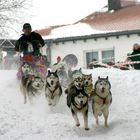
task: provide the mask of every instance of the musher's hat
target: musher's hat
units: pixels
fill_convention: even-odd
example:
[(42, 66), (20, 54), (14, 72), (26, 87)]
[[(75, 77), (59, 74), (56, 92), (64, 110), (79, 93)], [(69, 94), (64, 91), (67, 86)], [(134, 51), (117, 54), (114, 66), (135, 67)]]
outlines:
[(25, 23), (23, 26), (23, 29), (31, 28), (31, 25), (29, 23)]

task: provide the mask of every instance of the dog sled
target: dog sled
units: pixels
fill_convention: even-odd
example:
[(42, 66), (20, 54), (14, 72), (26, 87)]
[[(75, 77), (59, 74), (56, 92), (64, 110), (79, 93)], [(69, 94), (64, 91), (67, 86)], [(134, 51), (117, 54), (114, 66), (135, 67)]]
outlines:
[(44, 57), (42, 55), (40, 56), (27, 55), (22, 57), (20, 56), (19, 60), (20, 58), (20, 63), (17, 74), (17, 79), (20, 80), (24, 74), (23, 70), (22, 72), (22, 66), (23, 68), (26, 63), (29, 67), (28, 68), (28, 70), (32, 69), (36, 70), (34, 72), (38, 75), (42, 77), (46, 77), (47, 72), (47, 68), (46, 66)]

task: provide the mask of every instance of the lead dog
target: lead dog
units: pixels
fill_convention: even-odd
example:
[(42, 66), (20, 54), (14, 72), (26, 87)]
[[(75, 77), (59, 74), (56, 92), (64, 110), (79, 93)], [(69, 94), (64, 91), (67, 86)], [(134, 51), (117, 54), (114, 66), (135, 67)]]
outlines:
[(104, 124), (107, 128), (108, 126), (108, 121), (107, 123), (109, 112), (109, 107), (112, 102), (112, 97), (110, 89), (111, 89), (111, 85), (108, 79), (108, 75), (106, 78), (102, 78), (98, 77), (98, 79), (95, 84), (95, 95), (93, 96), (93, 100), (92, 107), (94, 116), (95, 116), (97, 126), (99, 124), (98, 117), (102, 115), (103, 114), (105, 120)]
[(78, 112), (82, 113), (82, 114), (84, 118), (84, 120), (85, 130), (89, 130), (88, 125), (88, 95), (85, 93), (84, 88), (84, 82), (82, 78), (80, 77), (78, 77), (74, 79), (73, 84), (71, 84), (67, 90), (68, 91), (64, 91), (67, 93), (67, 106), (71, 108), (72, 115), (76, 123), (76, 126), (80, 126), (80, 124), (77, 114)]
[(46, 80), (45, 95), (48, 101), (48, 105), (50, 105), (55, 106), (59, 100), (61, 95), (62, 95), (62, 90), (61, 86), (59, 82), (59, 78), (57, 73), (57, 69), (55, 72), (50, 72), (52, 71), (48, 70), (48, 74)]

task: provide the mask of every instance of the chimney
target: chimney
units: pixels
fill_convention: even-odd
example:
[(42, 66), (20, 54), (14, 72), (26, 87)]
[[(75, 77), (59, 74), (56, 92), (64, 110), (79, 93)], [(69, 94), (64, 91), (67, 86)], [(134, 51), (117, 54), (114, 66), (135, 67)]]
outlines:
[(121, 0), (108, 0), (108, 11), (113, 10), (117, 10), (121, 8)]

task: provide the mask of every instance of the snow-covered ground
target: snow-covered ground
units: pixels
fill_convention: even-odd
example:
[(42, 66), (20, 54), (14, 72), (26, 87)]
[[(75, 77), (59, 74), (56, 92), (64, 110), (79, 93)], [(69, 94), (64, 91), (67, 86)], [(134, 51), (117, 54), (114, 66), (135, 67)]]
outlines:
[(112, 86), (111, 90), (112, 92), (113, 100), (112, 104), (110, 108), (109, 123), (109, 128), (105, 128), (103, 124), (103, 117), (100, 118), (100, 125), (98, 126), (95, 125), (95, 120), (90, 109), (89, 116), (89, 123), (90, 131), (84, 131), (83, 120), (79, 113), (81, 125), (79, 128), (76, 127), (70, 111), (66, 104), (66, 97), (64, 93), (59, 103), (55, 108), (49, 109), (43, 93), (42, 96), (36, 98), (32, 103), (23, 104), (23, 96), (20, 91), (19, 86), (19, 81), (16, 80), (16, 71), (14, 70), (5, 71), (3, 70), (0, 71), (0, 130), (0, 140), (55, 140), (118, 140), (139, 140), (140, 138), (139, 132), (140, 128), (140, 77), (140, 71), (131, 70), (129, 71), (123, 71), (116, 69), (96, 69), (92, 70), (83, 70), (83, 73), (93, 73), (93, 82), (95, 83), (98, 76), (103, 77), (109, 76), (110, 81)]

